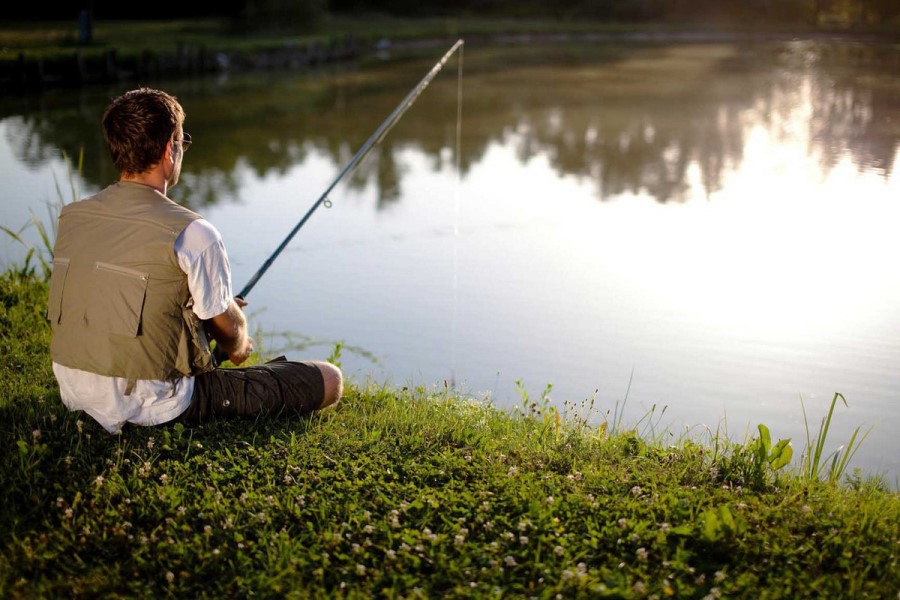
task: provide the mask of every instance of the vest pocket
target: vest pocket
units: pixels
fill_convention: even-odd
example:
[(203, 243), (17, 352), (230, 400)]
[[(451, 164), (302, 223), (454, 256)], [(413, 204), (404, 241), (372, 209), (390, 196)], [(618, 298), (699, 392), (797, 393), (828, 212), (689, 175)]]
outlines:
[(50, 322), (55, 325), (60, 323), (61, 319), (61, 310), (64, 287), (70, 262), (68, 258), (57, 257), (52, 260), (53, 265), (50, 282), (49, 297), (47, 313), (47, 317)]
[(96, 262), (92, 279), (94, 284), (86, 310), (86, 319), (89, 326), (112, 334), (134, 337), (140, 334), (141, 317), (148, 284), (149, 274), (109, 263)]

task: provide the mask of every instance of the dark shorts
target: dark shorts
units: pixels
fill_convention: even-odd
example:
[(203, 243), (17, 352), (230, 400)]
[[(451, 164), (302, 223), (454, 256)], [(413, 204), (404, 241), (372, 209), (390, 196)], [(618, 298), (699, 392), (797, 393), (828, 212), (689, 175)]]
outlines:
[(322, 374), (318, 367), (311, 363), (290, 361), (280, 357), (262, 365), (240, 368), (218, 369), (197, 375), (190, 406), (176, 421), (194, 424), (205, 422), (213, 418), (231, 418), (245, 416), (261, 416), (266, 417), (295, 416), (309, 413), (319, 408), (324, 398), (324, 382)]

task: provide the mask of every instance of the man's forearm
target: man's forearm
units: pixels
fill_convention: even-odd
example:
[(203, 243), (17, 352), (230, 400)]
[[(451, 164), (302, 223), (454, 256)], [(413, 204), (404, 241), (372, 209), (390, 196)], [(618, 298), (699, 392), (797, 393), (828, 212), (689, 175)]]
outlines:
[(222, 348), (234, 364), (240, 364), (252, 353), (252, 341), (247, 332), (247, 322), (241, 308), (232, 300), (226, 311), (214, 317), (206, 322), (208, 331), (211, 336)]

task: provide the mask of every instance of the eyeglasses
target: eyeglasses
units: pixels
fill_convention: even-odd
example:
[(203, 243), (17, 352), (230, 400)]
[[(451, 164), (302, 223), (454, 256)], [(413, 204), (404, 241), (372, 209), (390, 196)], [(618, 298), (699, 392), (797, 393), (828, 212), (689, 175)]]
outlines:
[(190, 134), (186, 132), (183, 132), (183, 138), (181, 142), (182, 151), (185, 152), (187, 151), (192, 143), (192, 139)]

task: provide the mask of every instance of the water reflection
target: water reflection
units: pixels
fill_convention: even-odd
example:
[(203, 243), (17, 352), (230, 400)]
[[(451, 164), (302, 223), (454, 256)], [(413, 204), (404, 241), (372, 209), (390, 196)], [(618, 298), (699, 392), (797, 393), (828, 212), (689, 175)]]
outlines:
[[(464, 173), (481, 160), (490, 143), (514, 143), (521, 162), (546, 155), (559, 175), (572, 175), (593, 182), (600, 200), (627, 193), (648, 195), (663, 203), (716, 193), (727, 170), (740, 164), (748, 133), (761, 126), (774, 136), (803, 140), (825, 175), (847, 155), (859, 169), (874, 169), (889, 177), (900, 145), (900, 84), (892, 74), (900, 51), (886, 46), (799, 42), (743, 45), (617, 46), (571, 46), (469, 50), (466, 61), (462, 161)], [(311, 76), (270, 74), (218, 81), (177, 82), (167, 87), (181, 98), (188, 112), (188, 128), (196, 140), (177, 198), (196, 207), (236, 198), (246, 171), (261, 177), (282, 174), (313, 152), (325, 152), (337, 167), (345, 163), (429, 63), (416, 60)], [(87, 158), (82, 175), (90, 187), (101, 188), (115, 177), (98, 128), (99, 117), (109, 98), (122, 90), (111, 88), (49, 94), (2, 102), (7, 142), (23, 164), (38, 166), (66, 151), (71, 157), (83, 146)], [(403, 172), (396, 151), (412, 145), (428, 155), (435, 171), (444, 165), (455, 138), (456, 88), (453, 71), (450, 67), (359, 170), (351, 185), (359, 189), (373, 183), (377, 188), (380, 209), (402, 198)]]
[[(461, 182), (455, 170), (456, 81), (449, 67), (337, 195), (333, 213), (302, 232), (254, 292), (253, 306), (265, 311), (253, 319), (266, 331), (302, 332), (310, 340), (343, 340), (376, 352), (388, 380), (435, 382), (458, 373), (460, 382), (516, 403), (512, 377), (541, 388), (552, 380), (560, 399), (580, 400), (599, 386), (601, 402), (609, 408), (624, 392), (632, 368), (637, 370), (629, 402), (636, 410), (667, 401), (688, 424), (715, 424), (725, 405), (733, 422), (764, 421), (785, 436), (802, 440), (797, 392), (811, 401), (842, 391), (851, 401), (855, 423), (883, 422), (859, 455), (860, 463), (896, 469), (896, 413), (900, 283), (889, 263), (899, 250), (892, 229), (899, 216), (900, 179), (895, 172), (900, 124), (897, 48), (827, 43), (612, 46), (584, 45), (467, 49)], [(432, 57), (331, 73), (253, 77), (161, 84), (183, 99), (194, 141), (176, 196), (199, 207), (224, 232), (239, 285), (247, 280), (303, 211), (431, 64)], [(33, 207), (61, 148), (71, 154), (86, 146), (85, 187), (97, 189), (115, 178), (97, 126), (103, 106), (121, 89), (90, 89), (2, 101), (0, 165), (8, 200)], [(347, 357), (348, 373), (369, 374), (372, 361), (356, 365)]]

